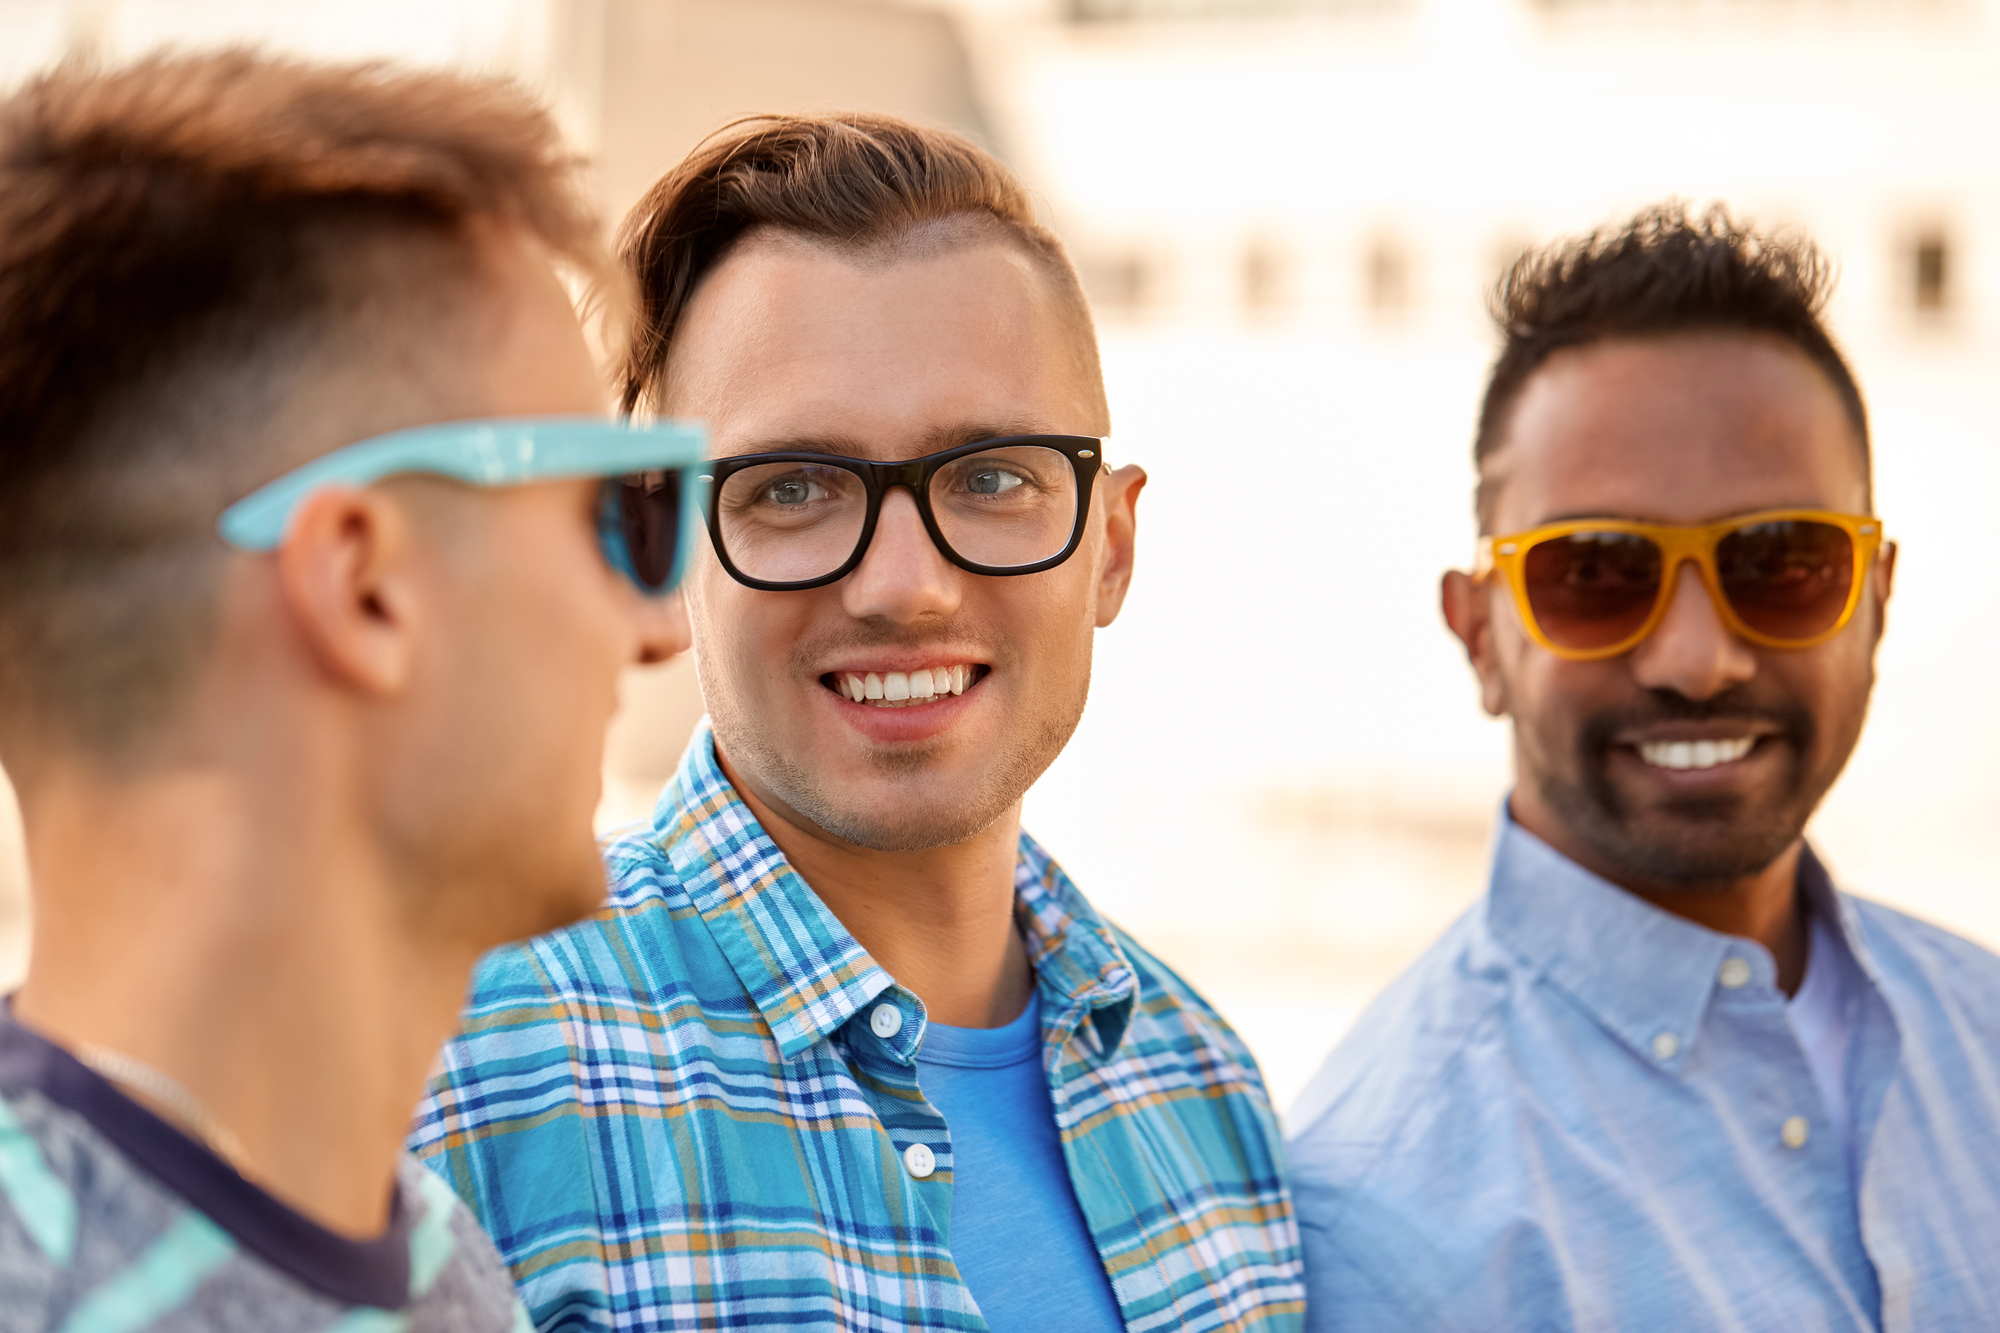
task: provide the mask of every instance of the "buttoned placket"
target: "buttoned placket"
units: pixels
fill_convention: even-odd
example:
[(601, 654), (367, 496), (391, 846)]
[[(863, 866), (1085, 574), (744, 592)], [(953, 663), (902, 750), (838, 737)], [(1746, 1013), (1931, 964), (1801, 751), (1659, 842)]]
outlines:
[[(1845, 1147), (1833, 1131), (1830, 1116), (1786, 1008), (1787, 998), (1776, 986), (1775, 966), (1768, 952), (1755, 944), (1735, 942), (1717, 967), (1702, 1043), (1716, 1043), (1715, 1057), (1738, 1075), (1722, 1092), (1745, 1119), (1758, 1124), (1757, 1137), (1770, 1161), (1773, 1175), (1808, 1213), (1819, 1218), (1819, 1230), (1837, 1252), (1845, 1253), (1842, 1269), (1870, 1264), (1862, 1236), (1855, 1184), (1850, 1175)], [(1719, 1063), (1708, 1072), (1714, 1078), (1724, 1067)]]
[(937, 1234), (948, 1238), (952, 1199), (953, 1163), (949, 1125), (921, 1091), (916, 1058), (928, 1020), (923, 1004), (913, 993), (893, 983), (863, 1003), (837, 1034), (858, 1085), (875, 1111), (889, 1142), (883, 1161), (885, 1185), (893, 1196), (905, 1189), (914, 1190)]

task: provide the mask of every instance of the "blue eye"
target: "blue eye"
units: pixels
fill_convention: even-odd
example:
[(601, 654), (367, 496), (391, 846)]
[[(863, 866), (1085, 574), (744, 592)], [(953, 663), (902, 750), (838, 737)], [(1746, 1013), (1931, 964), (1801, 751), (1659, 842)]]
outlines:
[(1021, 485), (1023, 479), (1011, 473), (997, 468), (988, 468), (971, 473), (967, 479), (967, 489), (976, 494), (995, 495)]
[(771, 483), (765, 490), (766, 499), (777, 505), (787, 507), (802, 505), (823, 497), (825, 493), (821, 487), (801, 478), (790, 478)]

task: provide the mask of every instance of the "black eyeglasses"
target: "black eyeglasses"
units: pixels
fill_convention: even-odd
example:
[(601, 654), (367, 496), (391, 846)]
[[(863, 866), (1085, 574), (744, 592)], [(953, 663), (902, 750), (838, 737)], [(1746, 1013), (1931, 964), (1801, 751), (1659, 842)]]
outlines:
[(704, 511), (717, 556), (733, 578), (752, 588), (773, 591), (810, 589), (839, 580), (860, 563), (876, 528), (883, 497), (893, 486), (908, 488), (934, 545), (955, 565), (974, 574), (1003, 576), (1033, 573), (1059, 565), (1073, 554), (1081, 539), (1094, 480), (1102, 464), (1100, 438), (1064, 435), (1023, 435), (977, 442), (892, 464), (806, 452), (766, 453), (712, 460), (702, 473), (709, 490)]

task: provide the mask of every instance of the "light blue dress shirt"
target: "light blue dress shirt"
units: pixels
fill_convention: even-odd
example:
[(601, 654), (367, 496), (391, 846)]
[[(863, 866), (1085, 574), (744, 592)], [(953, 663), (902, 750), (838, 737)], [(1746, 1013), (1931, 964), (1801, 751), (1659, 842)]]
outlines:
[(1291, 1118), (1294, 1194), (1307, 1258), (1308, 1328), (1352, 1330), (1892, 1330), (2000, 1330), (2000, 957), (1929, 924), (1836, 891), (1809, 849), (1799, 871), (1809, 910), (1834, 926), (1842, 978), (1849, 1035), (1844, 1075), (1854, 1171), (1791, 1024), (1767, 949), (1672, 916), (1584, 870), (1502, 816), (1489, 893), (1370, 1007), (1309, 1088)]
[(969, 1029), (929, 1021), (916, 1056), (920, 1088), (950, 1127), (954, 1180), (950, 1221), (951, 1256), (992, 1333), (1122, 1333), (1126, 1325), (1070, 1179), (1042, 1060), (1040, 998), (1035, 995), (1016, 1021), (995, 1029)]

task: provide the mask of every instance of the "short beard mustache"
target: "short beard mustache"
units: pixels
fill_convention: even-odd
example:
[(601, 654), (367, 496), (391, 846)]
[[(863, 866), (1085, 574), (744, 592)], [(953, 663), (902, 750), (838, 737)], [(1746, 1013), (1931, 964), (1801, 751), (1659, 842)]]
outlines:
[[(1538, 786), (1549, 808), (1606, 864), (1633, 881), (1681, 889), (1720, 888), (1763, 871), (1802, 835), (1805, 825), (1837, 772), (1815, 773), (1806, 767), (1819, 731), (1812, 712), (1795, 701), (1757, 703), (1732, 693), (1699, 703), (1671, 691), (1654, 690), (1645, 705), (1601, 711), (1585, 720), (1577, 735), (1576, 781), (1552, 772), (1543, 775)], [(1785, 745), (1791, 760), (1775, 789), (1753, 795), (1679, 796), (1648, 810), (1634, 811), (1612, 778), (1609, 767), (1616, 734), (1658, 723), (1711, 721), (1736, 718), (1775, 726), (1777, 732), (1759, 745)]]

